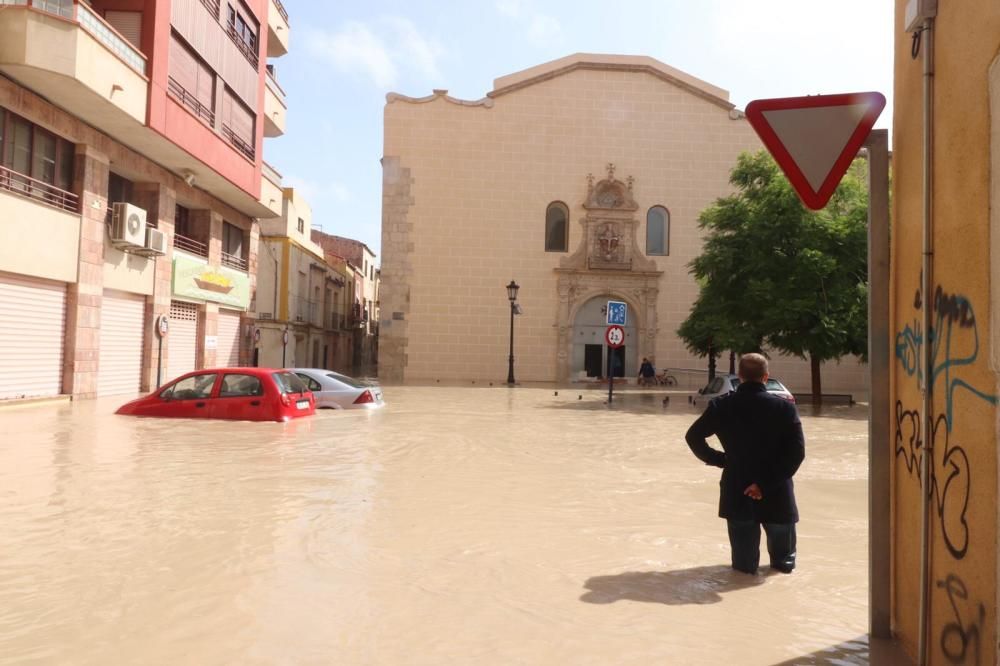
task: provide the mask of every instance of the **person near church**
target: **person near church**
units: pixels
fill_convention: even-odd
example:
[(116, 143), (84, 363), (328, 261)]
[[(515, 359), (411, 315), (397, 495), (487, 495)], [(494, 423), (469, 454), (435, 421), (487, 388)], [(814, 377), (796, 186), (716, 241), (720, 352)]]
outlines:
[[(768, 362), (764, 355), (753, 353), (740, 357), (738, 372), (740, 383), (736, 391), (710, 400), (705, 411), (689, 428), (685, 438), (694, 455), (708, 465), (722, 468), (720, 491), (719, 516), (727, 521), (732, 567), (741, 572), (755, 574), (759, 567), (761, 527), (765, 533), (771, 569), (790, 574), (796, 565), (796, 524), (799, 518), (794, 491), (793, 477), (804, 459), (804, 436), (796, 405), (767, 392)], [(723, 451), (710, 447), (706, 439), (713, 435), (717, 436)]]

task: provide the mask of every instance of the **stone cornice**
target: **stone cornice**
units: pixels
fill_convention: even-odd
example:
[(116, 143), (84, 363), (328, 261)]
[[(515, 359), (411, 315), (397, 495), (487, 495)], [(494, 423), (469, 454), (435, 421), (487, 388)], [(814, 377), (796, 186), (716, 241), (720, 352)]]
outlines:
[(482, 98), (478, 100), (463, 100), (447, 95), (448, 91), (444, 89), (434, 89), (432, 94), (424, 97), (417, 98), (408, 96), (398, 93), (392, 92), (386, 93), (386, 103), (388, 104), (400, 101), (416, 104), (426, 103), (441, 99), (460, 106), (467, 106), (471, 107), (480, 106), (491, 109), (494, 105), (494, 101), (488, 97)]
[(594, 61), (578, 61), (557, 69), (499, 88), (487, 93), (487, 98), (496, 98), (541, 82), (553, 79), (579, 69), (602, 71), (640, 72), (649, 74), (663, 81), (667, 82), (728, 111), (735, 109), (735, 105), (723, 98), (708, 92), (652, 66), (641, 64), (598, 62)]

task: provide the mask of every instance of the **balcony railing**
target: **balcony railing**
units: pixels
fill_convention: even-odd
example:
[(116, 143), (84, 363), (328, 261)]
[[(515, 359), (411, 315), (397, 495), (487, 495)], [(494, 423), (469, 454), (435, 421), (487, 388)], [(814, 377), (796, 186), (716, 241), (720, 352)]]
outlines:
[(211, 127), (214, 126), (215, 118), (214, 112), (197, 99), (172, 77), (168, 77), (168, 93), (188, 108), (205, 123)]
[(238, 48), (243, 55), (256, 70), (259, 65), (259, 61), (257, 53), (254, 47), (246, 43), (242, 37), (237, 31), (234, 23), (228, 22), (225, 27), (226, 31), (230, 38)]
[(216, 20), (218, 20), (220, 15), (221, 4), (220, 0), (201, 0), (201, 2)]
[(37, 200), (41, 203), (69, 212), (78, 212), (78, 195), (63, 190), (54, 186), (0, 166), (0, 189)]
[(248, 269), (248, 261), (236, 255), (232, 255), (222, 251), (221, 256), (221, 264), (237, 270), (246, 272)]
[(281, 186), (283, 177), (279, 172), (266, 162), (262, 162), (262, 175), (276, 185)]
[(267, 65), (267, 75), (265, 79), (265, 82), (268, 88), (278, 99), (284, 106), (286, 103), (286, 95), (284, 91), (275, 79), (272, 65)]
[(277, 9), (279, 13), (282, 17), (284, 19), (285, 23), (290, 25), (288, 15), (281, 1), (279, 0), (273, 0)]
[(175, 233), (173, 241), (173, 246), (178, 249), (185, 251), (189, 253), (208, 258), (208, 249), (207, 245), (193, 239)]
[(251, 161), (255, 159), (255, 152), (254, 147), (235, 134), (231, 128), (228, 125), (222, 124), (222, 133), (231, 144)]
[(111, 26), (89, 8), (86, 4), (76, 3), (77, 13), (77, 19), (84, 28), (107, 47), (124, 62), (141, 75), (146, 76), (146, 58), (139, 50), (134, 47)]
[(86, 4), (75, 0), (0, 0), (0, 5), (29, 6), (38, 10), (75, 21), (136, 72), (144, 76), (146, 75), (147, 63), (146, 57)]

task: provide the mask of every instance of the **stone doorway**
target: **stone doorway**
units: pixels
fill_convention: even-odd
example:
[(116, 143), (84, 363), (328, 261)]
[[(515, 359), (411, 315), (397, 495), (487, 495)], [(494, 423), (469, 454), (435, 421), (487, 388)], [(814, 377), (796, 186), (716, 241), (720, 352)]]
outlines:
[[(586, 302), (577, 312), (571, 334), (572, 348), (570, 355), (570, 379), (574, 381), (589, 381), (607, 377), (608, 350), (604, 340), (606, 328), (606, 304), (610, 297), (595, 297)], [(633, 311), (625, 328), (626, 335), (625, 344), (613, 357), (615, 377), (627, 377), (634, 376), (638, 373), (637, 354), (637, 345), (638, 337), (635, 323), (638, 313)], [(610, 300), (622, 300), (619, 296)]]
[(662, 272), (657, 270), (655, 262), (644, 256), (638, 245), (640, 223), (636, 215), (639, 207), (633, 198), (633, 179), (619, 180), (615, 178), (615, 166), (608, 164), (608, 177), (595, 184), (593, 176), (588, 176), (587, 198), (583, 205), (587, 213), (579, 222), (582, 228), (580, 245), (572, 255), (560, 261), (560, 267), (556, 269), (559, 300), (557, 316), (557, 381), (593, 380), (599, 352), (602, 366), (598, 377), (607, 375), (607, 354), (604, 343), (605, 317), (601, 310), (609, 300), (621, 300), (628, 304), (628, 321), (623, 366), (615, 376), (634, 377), (638, 371), (638, 358), (656, 356), (657, 303)]

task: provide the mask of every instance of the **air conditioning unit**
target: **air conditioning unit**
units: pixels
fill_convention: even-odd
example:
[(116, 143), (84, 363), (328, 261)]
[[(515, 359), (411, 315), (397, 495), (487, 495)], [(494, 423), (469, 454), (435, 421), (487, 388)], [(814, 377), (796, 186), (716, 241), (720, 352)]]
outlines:
[(149, 257), (162, 256), (166, 254), (166, 243), (164, 233), (154, 228), (146, 228), (146, 240), (144, 248), (136, 250), (136, 253)]
[(115, 202), (112, 207), (111, 239), (113, 244), (121, 249), (146, 248), (146, 211), (131, 204), (120, 202)]

